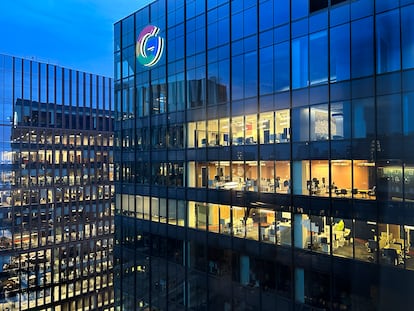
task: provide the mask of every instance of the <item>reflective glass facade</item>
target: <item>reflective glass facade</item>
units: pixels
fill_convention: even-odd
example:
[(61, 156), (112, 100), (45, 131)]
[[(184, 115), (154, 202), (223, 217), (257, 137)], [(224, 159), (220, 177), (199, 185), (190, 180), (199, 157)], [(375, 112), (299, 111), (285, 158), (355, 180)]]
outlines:
[(113, 308), (112, 263), (113, 223), (113, 145), (112, 79), (68, 69), (53, 65), (4, 55), (0, 55), (0, 237), (0, 310), (99, 310), (109, 310)]
[[(115, 144), (116, 174), (115, 252), (115, 304), (121, 310), (406, 310), (414, 288), (414, 59), (414, 0), (356, 0), (270, 0), (250, 1), (203, 0), (173, 1), (158, 0), (115, 24)], [(158, 35), (165, 39), (165, 51), (159, 62), (151, 67), (144, 67), (136, 59), (136, 39), (148, 24), (161, 28)]]

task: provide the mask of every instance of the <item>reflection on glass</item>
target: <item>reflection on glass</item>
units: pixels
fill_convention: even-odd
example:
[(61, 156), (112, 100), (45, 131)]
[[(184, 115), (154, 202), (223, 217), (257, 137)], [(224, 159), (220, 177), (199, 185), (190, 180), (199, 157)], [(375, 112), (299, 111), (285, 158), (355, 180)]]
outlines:
[(305, 87), (309, 85), (308, 70), (309, 70), (308, 65), (308, 37), (303, 37), (296, 39), (292, 40), (292, 88), (295, 89)]
[(349, 24), (339, 26), (330, 29), (330, 78), (331, 82), (347, 80), (350, 78), (350, 33)]
[(259, 117), (259, 119), (260, 142), (261, 144), (265, 144), (274, 143), (274, 113), (272, 112), (267, 112), (265, 113), (261, 113)]
[[(330, 120), (329, 115), (328, 104), (313, 106), (310, 109), (310, 138), (312, 141), (319, 140), (329, 140), (329, 124)], [(331, 119), (331, 124), (330, 124), (332, 132), (336, 132), (336, 123), (332, 123), (333, 119)]]
[(309, 62), (310, 84), (313, 85), (319, 84), (326, 83), (328, 79), (328, 56), (327, 58), (328, 50), (328, 46), (327, 31), (326, 30), (311, 34), (309, 37)]
[(399, 70), (401, 66), (400, 57), (400, 17), (399, 10), (393, 10), (382, 14), (378, 14), (376, 17), (376, 47), (377, 73), (382, 73)]

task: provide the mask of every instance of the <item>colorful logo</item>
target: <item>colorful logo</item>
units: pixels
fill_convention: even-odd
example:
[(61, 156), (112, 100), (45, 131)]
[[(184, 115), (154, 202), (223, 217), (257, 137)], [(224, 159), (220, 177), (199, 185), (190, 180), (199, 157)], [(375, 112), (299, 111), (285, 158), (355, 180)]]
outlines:
[(147, 25), (141, 32), (138, 37), (136, 45), (136, 53), (138, 61), (144, 66), (149, 67), (154, 66), (160, 59), (162, 55), (164, 48), (164, 39), (158, 35), (160, 28), (152, 25)]

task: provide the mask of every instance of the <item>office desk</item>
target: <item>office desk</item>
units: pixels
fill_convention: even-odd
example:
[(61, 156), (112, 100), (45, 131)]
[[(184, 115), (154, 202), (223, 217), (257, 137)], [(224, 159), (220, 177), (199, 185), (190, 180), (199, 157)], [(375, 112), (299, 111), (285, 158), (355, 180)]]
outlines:
[(346, 196), (348, 193), (347, 189), (341, 188), (343, 189), (335, 189), (335, 193), (337, 196), (342, 195), (342, 196)]
[[(348, 227), (343, 230), (333, 230), (332, 235), (332, 245), (333, 249), (336, 249), (345, 245), (345, 242), (349, 239), (351, 231)], [(325, 252), (329, 252), (330, 250), (330, 235), (328, 230), (327, 232), (321, 233), (317, 236), (317, 241), (321, 246), (322, 250)]]
[(398, 247), (395, 247), (395, 246), (391, 244), (389, 245), (383, 249), (381, 253), (383, 258), (385, 259), (386, 263), (394, 265), (397, 265), (401, 263), (404, 263), (401, 253), (401, 248), (398, 244)]
[(277, 239), (281, 245), (290, 245), (291, 241), (291, 223), (289, 222), (278, 222), (276, 226), (276, 229)]
[(275, 226), (270, 224), (261, 224), (260, 227), (260, 234), (263, 241), (270, 241), (274, 243), (276, 243), (276, 237)]
[(323, 252), (328, 253), (330, 253), (330, 240), (329, 233), (322, 233), (317, 236), (317, 242), (320, 246)]
[(396, 251), (398, 255), (402, 255), (403, 251), (403, 249), (402, 245), (393, 243), (391, 243), (387, 245), (383, 248), (386, 249), (392, 249), (396, 250)]
[(230, 182), (218, 182), (215, 184), (217, 189), (223, 189), (227, 190), (234, 189), (240, 186), (238, 182), (234, 182), (228, 181)]

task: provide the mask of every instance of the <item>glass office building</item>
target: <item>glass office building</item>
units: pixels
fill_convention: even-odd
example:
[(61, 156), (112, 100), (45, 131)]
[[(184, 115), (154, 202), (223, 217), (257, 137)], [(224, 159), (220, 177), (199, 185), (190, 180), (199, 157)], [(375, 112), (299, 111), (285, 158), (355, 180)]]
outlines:
[(170, 1), (157, 0), (115, 24), (115, 152), (116, 156), (115, 267), (115, 303), (118, 310), (405, 310), (411, 304), (414, 282), (414, 0), (207, 0)]
[(112, 79), (35, 61), (0, 54), (0, 257), (0, 310), (110, 310), (114, 306), (112, 282), (113, 206), (112, 200), (113, 184), (113, 113), (111, 109), (112, 94)]

